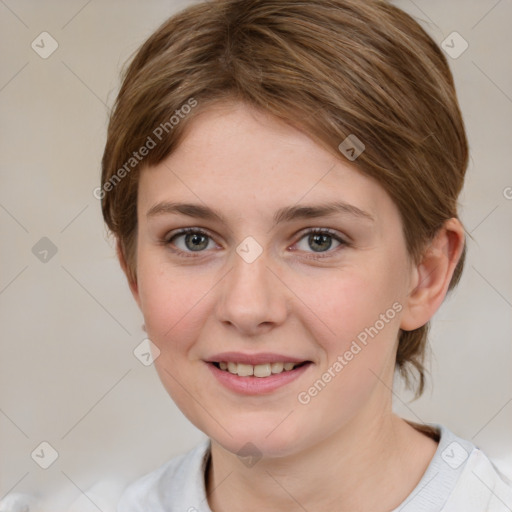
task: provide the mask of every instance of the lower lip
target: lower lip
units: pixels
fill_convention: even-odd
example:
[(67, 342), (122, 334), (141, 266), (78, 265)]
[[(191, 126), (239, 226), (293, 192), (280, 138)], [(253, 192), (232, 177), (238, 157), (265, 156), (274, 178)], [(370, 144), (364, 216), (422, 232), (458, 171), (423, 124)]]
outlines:
[(257, 377), (253, 376), (243, 377), (231, 373), (227, 371), (221, 370), (211, 363), (206, 363), (210, 370), (220, 383), (230, 390), (243, 394), (250, 395), (256, 395), (269, 393), (293, 381), (306, 372), (313, 363), (307, 363), (295, 369), (283, 372), (266, 377)]

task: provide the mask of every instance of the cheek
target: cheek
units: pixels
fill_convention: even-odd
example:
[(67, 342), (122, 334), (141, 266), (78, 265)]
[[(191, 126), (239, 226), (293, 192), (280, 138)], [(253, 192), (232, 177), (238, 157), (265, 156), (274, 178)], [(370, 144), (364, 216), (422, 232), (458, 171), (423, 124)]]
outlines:
[(399, 330), (401, 305), (400, 298), (401, 289), (400, 280), (397, 281), (397, 269), (390, 260), (386, 263), (382, 260), (371, 267), (350, 268), (331, 272), (323, 278), (307, 281), (297, 280), (295, 289), (299, 297), (307, 297), (306, 304), (310, 321), (306, 326), (320, 347), (323, 355), (318, 374), (307, 389), (303, 389), (303, 402), (310, 400), (318, 404), (333, 401), (343, 406), (343, 411), (333, 410), (333, 414), (349, 414), (348, 408), (364, 403), (370, 392), (379, 381), (375, 375), (382, 375), (384, 368), (394, 368), (394, 348)]
[[(388, 326), (398, 327), (397, 310), (392, 308), (393, 304), (401, 300), (401, 286), (397, 281), (394, 269), (381, 263), (369, 268), (347, 268), (336, 270), (326, 270), (325, 275), (318, 274), (317, 278), (297, 279), (292, 288), (310, 312), (310, 317), (315, 321), (310, 325), (315, 325), (315, 337), (322, 340), (333, 350), (345, 350), (347, 345), (361, 333), (378, 322), (383, 313), (386, 317), (386, 329), (381, 329), (389, 332)], [(381, 327), (380, 321), (377, 327)]]
[(209, 287), (207, 279), (196, 278), (191, 281), (190, 274), (185, 275), (178, 270), (170, 268), (168, 264), (159, 260), (150, 254), (145, 254), (141, 251), (138, 268), (138, 283), (140, 300), (148, 337), (158, 346), (163, 356), (170, 351), (180, 351), (186, 349), (187, 339), (193, 339), (194, 333), (200, 326), (194, 321), (201, 309), (201, 299), (207, 292)]
[(206, 277), (204, 279), (197, 277), (191, 280), (190, 273), (186, 276), (177, 269), (172, 269), (168, 265), (143, 254), (139, 261), (138, 283), (142, 309), (148, 338), (157, 346), (160, 352), (154, 363), (155, 368), (164, 387), (176, 404), (187, 417), (196, 419), (193, 422), (201, 428), (207, 428), (202, 423), (202, 416), (197, 414), (195, 403), (189, 396), (200, 397), (203, 393), (199, 381), (191, 377), (192, 373), (188, 356), (203, 327), (207, 303), (204, 299), (212, 285)]

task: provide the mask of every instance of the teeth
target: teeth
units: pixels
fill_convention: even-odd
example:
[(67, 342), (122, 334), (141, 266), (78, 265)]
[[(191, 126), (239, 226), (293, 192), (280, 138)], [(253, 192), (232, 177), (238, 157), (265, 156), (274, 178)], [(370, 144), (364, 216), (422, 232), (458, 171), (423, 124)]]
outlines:
[(257, 377), (267, 377), (271, 375), (272, 374), (271, 369), (271, 365), (269, 364), (260, 364), (254, 366), (254, 375)]
[(282, 372), (284, 367), (284, 363), (280, 362), (276, 362), (271, 364), (271, 370), (273, 374), (281, 373)]
[(284, 371), (290, 371), (301, 363), (281, 362), (277, 362), (254, 365), (230, 362), (219, 362), (220, 369), (242, 377), (252, 376), (264, 378), (274, 374), (278, 374)]
[(241, 363), (237, 364), (237, 374), (244, 377), (253, 375), (254, 371), (257, 366), (255, 367), (251, 366), (253, 365), (243, 364), (239, 364)]

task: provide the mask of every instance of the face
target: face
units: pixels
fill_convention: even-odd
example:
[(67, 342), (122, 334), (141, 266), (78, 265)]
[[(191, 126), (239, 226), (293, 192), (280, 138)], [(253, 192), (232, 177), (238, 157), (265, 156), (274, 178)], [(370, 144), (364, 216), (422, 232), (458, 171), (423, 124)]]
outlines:
[(138, 196), (137, 284), (132, 289), (144, 316), (148, 336), (161, 351), (154, 364), (166, 389), (190, 421), (233, 454), (250, 441), (266, 456), (283, 456), (306, 450), (361, 419), (377, 418), (388, 405), (399, 328), (410, 281), (410, 266), (398, 209), (381, 186), (356, 170), (341, 154), (338, 158), (292, 127), (240, 103), (205, 111), (193, 120), (182, 143), (164, 162), (141, 172)]

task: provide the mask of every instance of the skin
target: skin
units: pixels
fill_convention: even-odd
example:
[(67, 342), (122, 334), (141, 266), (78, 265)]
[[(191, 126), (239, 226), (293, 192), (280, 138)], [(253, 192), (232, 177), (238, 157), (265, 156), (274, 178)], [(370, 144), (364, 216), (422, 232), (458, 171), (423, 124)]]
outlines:
[[(215, 512), (238, 510), (387, 511), (399, 505), (415, 488), (435, 453), (438, 444), (392, 413), (391, 394), (399, 328), (414, 329), (426, 323), (440, 306), (463, 247), (463, 226), (454, 218), (446, 222), (418, 265), (413, 264), (406, 249), (398, 208), (378, 183), (360, 173), (342, 156), (336, 158), (302, 132), (248, 106), (236, 103), (206, 110), (192, 121), (182, 142), (166, 160), (141, 172), (138, 196), (137, 280), (129, 285), (144, 316), (147, 334), (161, 352), (154, 363), (165, 388), (189, 420), (212, 439), (212, 456), (205, 483), (210, 507)], [(222, 351), (277, 352), (314, 362), (298, 379), (268, 395), (244, 396), (224, 388), (212, 375), (204, 360)], [(306, 405), (296, 398), (320, 378), (366, 327), (372, 326), (396, 302), (402, 307), (351, 361)], [(273, 214), (282, 206), (317, 205), (341, 200), (366, 212), (373, 220), (345, 213), (315, 219), (295, 219), (272, 227)], [(155, 204), (165, 201), (193, 203), (211, 207), (224, 216), (227, 223), (168, 213), (146, 215)], [(181, 227), (201, 228), (210, 233), (200, 252), (183, 235), (164, 245)], [(309, 228), (330, 228), (349, 244), (341, 244), (332, 237), (318, 249), (303, 232)], [(264, 252), (249, 264), (235, 250), (248, 235), (255, 239)], [(262, 458), (249, 468), (236, 453), (250, 441)], [(119, 260), (126, 272), (126, 262), (118, 245)], [(181, 249), (188, 257), (172, 252)]]

